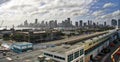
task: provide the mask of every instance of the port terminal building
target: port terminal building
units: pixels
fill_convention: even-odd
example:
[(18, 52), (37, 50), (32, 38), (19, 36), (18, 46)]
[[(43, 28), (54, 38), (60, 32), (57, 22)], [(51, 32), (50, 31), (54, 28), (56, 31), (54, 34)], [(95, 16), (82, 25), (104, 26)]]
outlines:
[[(89, 62), (99, 54), (103, 49), (108, 47), (111, 43), (117, 39), (119, 39), (120, 37), (120, 31), (112, 30), (113, 31), (108, 31), (101, 34), (102, 35), (92, 36), (94, 37), (87, 39), (89, 38), (82, 40), (81, 40), (79, 36), (79, 39), (70, 41), (67, 40), (66, 41), (62, 41), (63, 43), (63, 44), (61, 43), (61, 45), (55, 47), (44, 49), (43, 52), (44, 53), (43, 56), (49, 58), (51, 58), (53, 61), (58, 62)], [(57, 42), (56, 43), (55, 41), (56, 45), (58, 45)], [(60, 45), (60, 42), (58, 42), (59, 43)], [(65, 42), (67, 41), (67, 43)]]

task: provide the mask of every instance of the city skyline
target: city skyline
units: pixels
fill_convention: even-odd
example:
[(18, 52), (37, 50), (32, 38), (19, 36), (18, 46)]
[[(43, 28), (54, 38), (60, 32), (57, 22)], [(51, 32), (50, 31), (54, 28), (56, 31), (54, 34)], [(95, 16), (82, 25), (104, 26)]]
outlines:
[[(93, 27), (97, 26), (101, 26), (100, 25), (104, 26), (108, 26), (110, 25), (106, 24), (106, 20), (104, 23), (95, 22), (91, 20), (89, 20), (86, 22), (83, 21), (85, 20), (80, 20), (73, 22), (72, 22), (71, 18), (67, 18), (61, 22), (59, 22), (56, 20), (44, 21), (44, 20), (40, 22), (39, 21), (38, 19), (35, 19), (33, 23), (29, 22), (27, 21), (29, 20), (25, 20), (24, 22), (17, 26), (18, 27), (46, 27), (51, 28), (64, 27), (73, 27), (76, 28), (74, 27), (79, 28), (89, 26), (95, 26)], [(111, 21), (113, 20), (117, 21), (118, 20), (112, 19)], [(113, 25), (112, 22), (111, 23), (111, 27)]]
[(26, 20), (28, 20), (28, 22), (34, 22), (34, 18), (35, 19), (37, 18), (40, 22), (44, 20), (47, 21), (54, 20), (58, 20), (58, 22), (63, 22), (61, 21), (69, 17), (72, 19), (72, 23), (73, 22), (80, 20), (84, 20), (82, 21), (87, 22), (89, 20), (95, 21), (99, 22), (104, 23), (104, 21), (107, 21), (107, 24), (110, 24), (111, 23), (111, 19), (117, 19), (117, 21), (120, 15), (119, 0), (105, 0), (107, 1), (103, 0), (90, 0), (86, 1), (82, 0), (75, 0), (77, 1), (71, 0), (51, 0), (53, 1), (45, 0), (20, 0), (22, 1), (16, 0), (1, 0), (0, 3), (0, 23), (1, 23), (3, 19), (4, 21), (3, 25), (6, 26), (6, 25), (8, 26), (12, 26), (14, 24), (15, 26), (20, 24), (24, 22)]

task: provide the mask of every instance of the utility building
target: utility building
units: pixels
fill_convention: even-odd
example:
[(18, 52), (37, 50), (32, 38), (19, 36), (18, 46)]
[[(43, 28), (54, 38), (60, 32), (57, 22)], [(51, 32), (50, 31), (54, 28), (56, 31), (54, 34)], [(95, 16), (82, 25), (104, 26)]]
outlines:
[(25, 52), (29, 50), (33, 50), (33, 44), (32, 43), (24, 42), (19, 42), (12, 45), (12, 50), (17, 53), (20, 53)]
[(47, 48), (49, 49), (43, 50), (43, 52), (45, 57), (51, 58), (55, 61), (62, 62), (85, 62), (85, 61), (84, 57), (85, 59), (84, 54), (84, 47), (81, 43), (81, 45), (72, 45), (74, 46), (68, 45), (64, 45), (52, 48)]

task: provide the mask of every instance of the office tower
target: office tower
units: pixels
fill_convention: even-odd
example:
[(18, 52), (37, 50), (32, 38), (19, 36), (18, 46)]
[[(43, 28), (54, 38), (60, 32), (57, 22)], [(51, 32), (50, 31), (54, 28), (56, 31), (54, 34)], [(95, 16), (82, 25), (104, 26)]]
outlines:
[(44, 19), (41, 23), (41, 27), (44, 27), (45, 26)]
[(65, 21), (62, 21), (61, 25), (59, 26), (64, 27), (65, 27)]
[(28, 26), (28, 23), (26, 19), (24, 22), (24, 25), (25, 27)]
[(84, 25), (85, 26), (88, 24), (85, 22)]
[(71, 24), (71, 22), (70, 18), (66, 18), (68, 19), (64, 21), (68, 24)]
[(66, 22), (65, 22), (68, 28), (69, 27), (71, 26), (71, 19), (69, 18), (67, 18)]
[(68, 19), (64, 21), (63, 26), (66, 27), (70, 27), (71, 25), (71, 23), (70, 18), (66, 18)]
[(118, 19), (118, 27), (120, 27), (120, 19)]
[(46, 20), (45, 26), (48, 27), (48, 22)]
[(115, 27), (116, 25), (117, 27), (117, 20), (116, 19), (112, 19), (111, 21), (111, 25)]
[(70, 18), (68, 18), (67, 19), (70, 23)]
[(90, 25), (90, 21), (88, 19), (88, 27)]
[(89, 24), (92, 25), (92, 21), (89, 21)]
[(106, 22), (104, 22), (104, 26), (106, 26)]
[(71, 26), (72, 25), (72, 21), (70, 21)]
[(82, 27), (83, 21), (81, 19), (79, 22), (79, 26)]
[(55, 21), (51, 20), (50, 22), (49, 20), (49, 27), (51, 28), (55, 28)]
[(35, 24), (39, 23), (38, 22), (38, 19), (35, 19)]
[(97, 26), (99, 26), (99, 22), (97, 22)]
[(75, 25), (77, 28), (78, 26), (78, 22), (76, 20)]
[(55, 20), (54, 25), (55, 23), (55, 27), (57, 27), (57, 20)]
[(96, 23), (94, 22), (93, 21), (93, 26), (96, 27)]

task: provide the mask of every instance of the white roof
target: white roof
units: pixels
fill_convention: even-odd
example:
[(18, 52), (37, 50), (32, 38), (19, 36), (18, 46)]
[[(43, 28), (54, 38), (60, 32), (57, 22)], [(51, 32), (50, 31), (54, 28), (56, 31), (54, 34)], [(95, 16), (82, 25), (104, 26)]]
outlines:
[(10, 61), (12, 60), (12, 58), (8, 57), (5, 58)]

